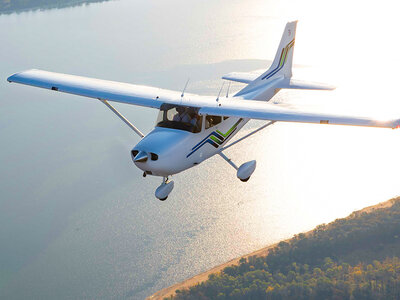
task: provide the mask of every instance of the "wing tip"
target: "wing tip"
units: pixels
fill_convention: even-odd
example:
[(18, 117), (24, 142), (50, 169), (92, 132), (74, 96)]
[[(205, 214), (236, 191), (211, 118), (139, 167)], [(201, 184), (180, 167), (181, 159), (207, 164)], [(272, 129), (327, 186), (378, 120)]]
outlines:
[(15, 82), (17, 77), (22, 73), (25, 71), (21, 72), (15, 73), (8, 77), (7, 80), (9, 83)]
[(15, 73), (7, 78), (7, 82), (12, 83), (12, 82), (16, 82), (16, 80), (20, 75), (24, 75), (24, 73), (28, 73), (34, 71), (38, 71), (38, 69), (29, 69), (24, 71), (23, 71), (16, 73)]
[(16, 77), (14, 76), (18, 74), (14, 74), (12, 75), (7, 78), (7, 82), (12, 83), (13, 82), (13, 78)]

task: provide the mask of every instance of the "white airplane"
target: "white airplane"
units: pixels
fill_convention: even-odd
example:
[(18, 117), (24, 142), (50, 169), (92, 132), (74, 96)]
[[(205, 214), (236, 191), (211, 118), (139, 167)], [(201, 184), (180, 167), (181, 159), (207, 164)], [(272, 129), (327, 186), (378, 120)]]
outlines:
[[(247, 86), (231, 97), (220, 97), (202, 96), (185, 93), (186, 85), (183, 92), (179, 92), (156, 88), (56, 73), (38, 70), (29, 70), (9, 76), (9, 81), (97, 99), (105, 104), (141, 138), (140, 142), (131, 150), (131, 156), (135, 165), (144, 172), (143, 176), (150, 175), (163, 177), (162, 184), (156, 189), (155, 196), (163, 202), (173, 190), (174, 182), (169, 177), (192, 167), (217, 154), (227, 161), (237, 172), (237, 177), (244, 182), (248, 180), (256, 168), (256, 160), (244, 163), (239, 167), (223, 153), (230, 147), (278, 121), (289, 122), (352, 125), (376, 127), (400, 128), (400, 120), (379, 121), (369, 118), (351, 115), (342, 115), (310, 112), (284, 107), (267, 102), (281, 89), (333, 90), (331, 86), (294, 80), (292, 76), (292, 63), (297, 21), (287, 23), (275, 58), (270, 68), (260, 76), (250, 73), (232, 73), (225, 75), (223, 79), (247, 84)], [(145, 136), (107, 101), (112, 101), (158, 109), (159, 113), (155, 129)], [(250, 119), (269, 120), (266, 124), (233, 142), (228, 143)]]

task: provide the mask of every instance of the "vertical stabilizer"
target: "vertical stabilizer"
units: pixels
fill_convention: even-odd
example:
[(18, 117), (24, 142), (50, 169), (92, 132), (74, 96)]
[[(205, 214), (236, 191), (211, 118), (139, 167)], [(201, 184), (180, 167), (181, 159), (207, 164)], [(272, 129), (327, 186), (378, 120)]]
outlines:
[(261, 86), (267, 84), (272, 81), (278, 77), (282, 77), (289, 78), (292, 76), (292, 69), (293, 57), (295, 38), (296, 33), (297, 21), (293, 21), (286, 24), (279, 46), (272, 64), (269, 69), (253, 81), (249, 83), (249, 85), (238, 93), (237, 96), (242, 95), (248, 93)]
[(287, 24), (283, 33), (279, 47), (274, 60), (270, 68), (261, 76), (261, 80), (267, 80), (274, 77), (276, 75), (284, 75), (285, 78), (290, 78), (292, 75), (292, 65), (294, 48), (295, 38), (296, 33), (297, 21), (287, 23)]

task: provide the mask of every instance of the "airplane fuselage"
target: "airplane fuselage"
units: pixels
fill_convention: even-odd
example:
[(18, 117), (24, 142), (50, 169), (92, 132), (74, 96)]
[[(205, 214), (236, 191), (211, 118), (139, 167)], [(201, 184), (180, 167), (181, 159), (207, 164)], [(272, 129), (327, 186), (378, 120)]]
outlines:
[[(223, 146), (249, 121), (247, 119), (231, 117), (224, 120), (220, 123), (207, 129), (204, 128), (204, 121), (202, 130), (196, 133), (170, 128), (156, 127), (137, 144), (133, 149), (131, 153), (135, 165), (149, 175), (162, 176), (166, 177), (183, 171), (199, 164), (205, 160), (218, 153)], [(148, 154), (148, 158), (144, 161), (135, 161), (135, 154), (141, 151)]]

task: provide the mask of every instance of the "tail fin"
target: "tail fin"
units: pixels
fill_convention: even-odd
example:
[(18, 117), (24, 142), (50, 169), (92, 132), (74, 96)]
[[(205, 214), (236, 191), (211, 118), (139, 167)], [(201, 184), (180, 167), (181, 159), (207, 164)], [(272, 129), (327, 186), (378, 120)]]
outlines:
[(287, 23), (287, 24), (283, 33), (279, 47), (274, 60), (271, 66), (265, 73), (260, 76), (261, 80), (266, 80), (272, 78), (276, 75), (284, 75), (285, 78), (290, 78), (292, 75), (292, 67), (293, 57), (295, 38), (296, 33), (297, 21)]
[(277, 77), (281, 77), (290, 78), (292, 75), (292, 67), (293, 57), (295, 38), (296, 33), (297, 21), (287, 23), (280, 42), (275, 58), (269, 69), (253, 81), (249, 83), (249, 85), (238, 93), (237, 96), (247, 93), (254, 89), (254, 88), (267, 83), (271, 81)]

